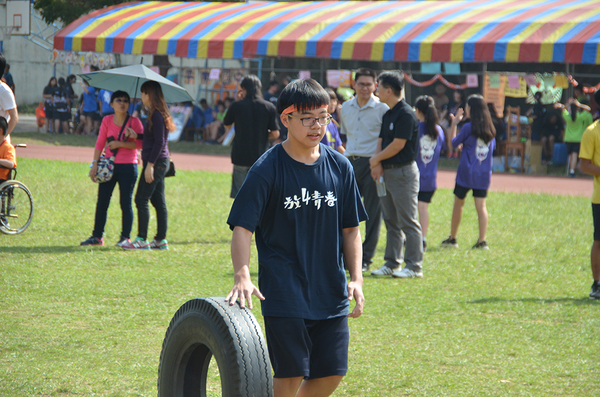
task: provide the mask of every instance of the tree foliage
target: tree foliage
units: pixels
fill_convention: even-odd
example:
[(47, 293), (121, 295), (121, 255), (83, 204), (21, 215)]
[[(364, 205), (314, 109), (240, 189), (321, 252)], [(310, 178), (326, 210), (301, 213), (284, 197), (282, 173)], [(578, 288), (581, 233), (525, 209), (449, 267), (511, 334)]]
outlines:
[(43, 18), (46, 23), (61, 22), (66, 25), (72, 22), (78, 18), (94, 10), (121, 3), (126, 2), (126, 0), (36, 0), (33, 7), (40, 12)]
[[(40, 12), (45, 22), (49, 24), (57, 21), (62, 22), (65, 26), (82, 16), (92, 11), (118, 4), (127, 2), (132, 0), (36, 0), (33, 7)], [(242, 0), (225, 0), (228, 1), (244, 1)], [(176, 1), (174, 0), (160, 0), (163, 1)]]

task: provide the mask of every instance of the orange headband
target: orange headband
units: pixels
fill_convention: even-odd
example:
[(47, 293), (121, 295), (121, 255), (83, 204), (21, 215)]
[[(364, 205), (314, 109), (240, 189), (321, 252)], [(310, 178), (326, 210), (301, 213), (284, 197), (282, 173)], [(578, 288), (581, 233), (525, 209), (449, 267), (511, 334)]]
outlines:
[(292, 105), (288, 107), (281, 113), (284, 115), (290, 114), (296, 111), (297, 111), (297, 109), (295, 105)]
[[(287, 115), (292, 113), (298, 110), (296, 106), (297, 105), (291, 105), (282, 112), (283, 115)], [(327, 105), (314, 109), (320, 109), (324, 108), (327, 109)], [(311, 108), (310, 110), (312, 110)]]

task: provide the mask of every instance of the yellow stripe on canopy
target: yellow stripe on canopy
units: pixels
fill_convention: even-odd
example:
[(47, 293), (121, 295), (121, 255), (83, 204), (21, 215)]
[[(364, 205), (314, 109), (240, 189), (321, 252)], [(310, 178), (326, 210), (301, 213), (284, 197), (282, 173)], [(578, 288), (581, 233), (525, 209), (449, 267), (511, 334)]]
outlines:
[(377, 27), (378, 22), (386, 22), (397, 19), (396, 17), (401, 15), (413, 9), (423, 7), (416, 2), (401, 9), (391, 10), (385, 15), (370, 21), (350, 36), (343, 42), (340, 57), (342, 59), (352, 59), (354, 48), (356, 41), (368, 33), (368, 32)]
[[(565, 7), (541, 18), (536, 19), (531, 25), (524, 29), (517, 35), (516, 35), (507, 43), (506, 54), (505, 58), (506, 62), (518, 62), (521, 43), (522, 43), (529, 37), (541, 28), (546, 24), (574, 10), (572, 7)], [(597, 1), (592, 0), (580, 5), (583, 7)]]
[[(82, 36), (91, 31), (105, 21), (115, 20), (114, 24), (96, 36), (95, 51), (98, 52), (105, 52), (105, 48), (106, 38), (129, 21), (142, 17), (148, 13), (153, 12), (167, 7), (170, 5), (162, 5), (155, 3), (143, 4), (145, 3), (141, 3), (132, 7), (128, 7), (98, 19), (87, 28), (81, 32), (76, 37), (82, 35)], [(129, 14), (132, 10), (137, 12), (128, 16), (125, 19), (119, 18), (126, 13)], [(73, 45), (75, 46), (75, 36), (73, 39)], [(79, 40), (79, 48), (81, 48), (81, 40)]]
[(600, 8), (595, 8), (588, 12), (574, 18), (570, 21), (564, 24), (550, 35), (544, 39), (540, 45), (540, 62), (552, 62), (553, 60), (554, 44), (569, 31), (579, 23), (584, 20), (597, 17), (600, 13)]
[[(224, 6), (211, 9), (202, 10), (199, 14), (198, 12), (202, 7), (197, 7), (192, 9), (183, 11), (172, 18), (175, 19), (181, 19), (181, 17), (190, 14), (197, 13), (198, 14), (191, 18), (181, 22), (166, 34), (161, 37), (158, 41), (157, 54), (167, 54), (168, 42), (176, 35), (185, 30), (189, 29), (191, 25), (197, 24), (199, 20), (206, 19), (212, 15), (225, 10), (230, 9), (236, 6), (235, 3), (225, 3)], [(214, 6), (214, 3), (204, 3), (205, 7)]]
[[(255, 26), (261, 22), (255, 21), (249, 21), (243, 25), (240, 29), (238, 29), (231, 35), (224, 40), (223, 47), (223, 58), (230, 59), (228, 58), (233, 58), (235, 40), (243, 34), (249, 29)], [(276, 3), (277, 5), (272, 9), (265, 13), (260, 16), (260, 20), (267, 21), (273, 17), (280, 13), (284, 10), (287, 12), (302, 6), (303, 3)]]
[[(492, 23), (501, 19), (507, 15), (514, 12), (514, 7), (507, 7), (502, 9), (498, 12), (491, 15), (487, 16), (476, 22), (454, 39), (451, 45), (450, 58), (452, 62), (463, 62), (464, 58), (464, 45), (467, 40), (479, 32), (490, 23)], [(522, 0), (513, 0), (514, 3), (522, 3)], [(538, 0), (531, 3), (539, 3), (547, 0)], [(512, 2), (508, 2), (505, 4), (509, 4)]]

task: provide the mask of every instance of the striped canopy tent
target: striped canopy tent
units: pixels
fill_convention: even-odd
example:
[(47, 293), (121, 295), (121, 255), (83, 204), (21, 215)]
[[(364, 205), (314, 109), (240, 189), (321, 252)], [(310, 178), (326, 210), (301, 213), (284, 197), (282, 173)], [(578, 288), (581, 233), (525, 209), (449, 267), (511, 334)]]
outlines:
[(53, 48), (66, 51), (170, 55), (193, 58), (239, 59), (268, 56), (412, 62), (550, 62), (580, 64), (600, 64), (600, 0), (475, 0), (471, 1), (373, 1), (258, 2), (236, 3), (214, 2), (163, 2), (153, 1), (125, 3), (93, 12), (68, 25), (55, 36)]

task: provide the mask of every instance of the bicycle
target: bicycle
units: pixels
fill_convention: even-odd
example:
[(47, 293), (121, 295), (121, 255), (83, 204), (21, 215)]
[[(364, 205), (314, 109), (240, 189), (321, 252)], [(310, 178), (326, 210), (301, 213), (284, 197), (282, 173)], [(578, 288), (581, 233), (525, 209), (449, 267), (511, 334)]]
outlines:
[[(9, 170), (9, 179), (0, 184), (0, 232), (11, 235), (19, 234), (26, 230), (32, 220), (34, 209), (33, 199), (30, 190), (21, 182), (16, 180), (17, 172), (17, 168), (15, 167)], [(23, 148), (27, 146), (26, 144), (16, 144), (14, 148)]]

